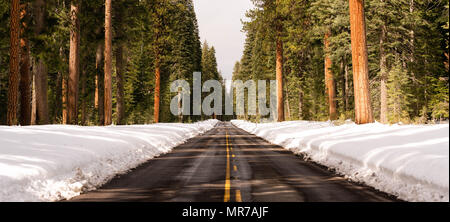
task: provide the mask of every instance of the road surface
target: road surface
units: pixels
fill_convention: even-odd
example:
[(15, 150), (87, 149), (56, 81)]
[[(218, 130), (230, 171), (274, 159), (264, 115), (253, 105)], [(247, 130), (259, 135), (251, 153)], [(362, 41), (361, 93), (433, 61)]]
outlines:
[(387, 195), (370, 188), (352, 183), (320, 166), (303, 160), (291, 152), (235, 127), (230, 123), (224, 122), (219, 124), (216, 128), (177, 147), (170, 153), (151, 160), (125, 175), (118, 176), (97, 190), (85, 193), (71, 200), (76, 202), (85, 201), (107, 201), (184, 202), (310, 202), (371, 202), (378, 201), (387, 202), (396, 200)]

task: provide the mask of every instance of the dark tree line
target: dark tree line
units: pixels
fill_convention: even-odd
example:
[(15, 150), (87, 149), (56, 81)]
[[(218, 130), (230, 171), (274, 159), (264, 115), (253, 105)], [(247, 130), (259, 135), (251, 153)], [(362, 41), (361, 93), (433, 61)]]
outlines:
[[(125, 124), (180, 121), (179, 117), (170, 114), (170, 101), (176, 94), (170, 92), (170, 83), (178, 78), (192, 82), (192, 72), (201, 72), (203, 66), (217, 70), (214, 49), (207, 48), (207, 61), (201, 57), (205, 52), (201, 45), (196, 17), (192, 0), (115, 0), (34, 0), (0, 0), (0, 124), (16, 125), (47, 124), (61, 123), (66, 124), (95, 125)], [(193, 116), (181, 120), (186, 122), (206, 118)], [(216, 71), (210, 76), (215, 78), (220, 75)]]
[(278, 79), (280, 101), (278, 107), (287, 120), (305, 119), (309, 120), (352, 119), (360, 123), (378, 121), (385, 123), (423, 123), (444, 120), (449, 118), (448, 63), (448, 42), (449, 0), (262, 0), (252, 0), (257, 7), (246, 14), (250, 21), (243, 23), (247, 38), (242, 58), (236, 65), (233, 78), (246, 80), (253, 79)]

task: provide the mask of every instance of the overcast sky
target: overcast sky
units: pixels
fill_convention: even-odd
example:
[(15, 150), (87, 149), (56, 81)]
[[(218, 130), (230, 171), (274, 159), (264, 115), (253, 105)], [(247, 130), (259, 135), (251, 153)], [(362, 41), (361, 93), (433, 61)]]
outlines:
[(233, 67), (236, 61), (239, 61), (242, 55), (245, 38), (245, 33), (241, 32), (242, 28), (241, 19), (245, 19), (245, 14), (247, 10), (253, 8), (253, 5), (250, 0), (194, 0), (194, 5), (198, 21), (200, 33), (200, 37), (202, 42), (206, 41), (215, 48), (219, 71), (220, 71), (225, 79), (231, 79)]

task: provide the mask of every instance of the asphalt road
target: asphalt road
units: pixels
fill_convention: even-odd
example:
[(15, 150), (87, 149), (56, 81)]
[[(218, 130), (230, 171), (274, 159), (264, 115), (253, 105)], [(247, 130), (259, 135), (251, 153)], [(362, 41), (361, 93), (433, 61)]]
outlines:
[(220, 123), (216, 128), (177, 147), (170, 153), (151, 160), (137, 168), (127, 174), (118, 176), (97, 190), (85, 193), (71, 200), (76, 202), (87, 201), (115, 202), (119, 201), (170, 202), (260, 202), (388, 202), (396, 200), (387, 195), (368, 187), (352, 183), (320, 166), (303, 160), (289, 151), (269, 143), (262, 139), (235, 127), (228, 122)]

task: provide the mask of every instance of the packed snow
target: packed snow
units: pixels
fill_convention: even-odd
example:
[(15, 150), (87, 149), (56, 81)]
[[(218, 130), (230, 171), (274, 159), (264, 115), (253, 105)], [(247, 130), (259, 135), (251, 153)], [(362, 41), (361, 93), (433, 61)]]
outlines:
[(449, 124), (429, 125), (384, 125), (379, 123), (359, 125), (350, 122), (340, 125), (336, 125), (331, 122), (320, 122), (298, 121), (275, 123), (265, 123), (257, 124), (234, 119), (233, 124), (242, 129), (263, 138), (272, 143), (286, 148), (304, 157), (333, 169), (351, 180), (364, 183), (377, 189), (394, 195), (401, 199), (408, 201), (449, 201)]
[(168, 152), (173, 148), (187, 140), (211, 129), (217, 124), (218, 120), (210, 120), (192, 124), (181, 124), (177, 123), (165, 124), (98, 127), (64, 126), (56, 125), (21, 127), (0, 127), (0, 201), (55, 201), (63, 199), (69, 199), (80, 194), (81, 192), (94, 189), (112, 179), (115, 175), (124, 173), (153, 158)]

